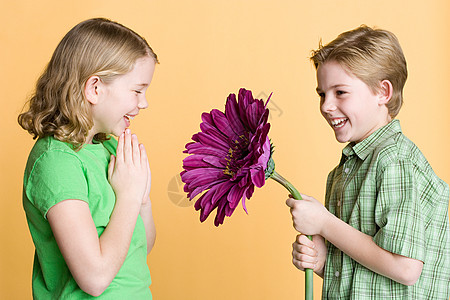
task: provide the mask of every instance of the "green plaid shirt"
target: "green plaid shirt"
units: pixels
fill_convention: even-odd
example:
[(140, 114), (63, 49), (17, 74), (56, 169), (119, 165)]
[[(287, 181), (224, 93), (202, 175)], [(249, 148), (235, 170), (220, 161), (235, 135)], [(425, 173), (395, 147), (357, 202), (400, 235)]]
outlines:
[(450, 235), (448, 210), (449, 200), (449, 186), (438, 178), (425, 158), (418, 148), (402, 134), (399, 121), (395, 119), (358, 144), (350, 143), (343, 149), (342, 162), (328, 175), (325, 205), (329, 211), (356, 229), (373, 237), (375, 243), (390, 252), (423, 261), (423, 270), (419, 279), (413, 286), (403, 285), (368, 269), (353, 260), (333, 245), (327, 242), (328, 252), (325, 269), (322, 299), (443, 299), (448, 300), (450, 295)]

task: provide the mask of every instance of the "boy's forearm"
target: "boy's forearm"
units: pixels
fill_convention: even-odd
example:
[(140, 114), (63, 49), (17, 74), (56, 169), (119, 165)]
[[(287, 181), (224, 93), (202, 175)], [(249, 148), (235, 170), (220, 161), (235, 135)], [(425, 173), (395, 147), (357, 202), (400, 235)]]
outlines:
[(423, 263), (420, 261), (392, 253), (380, 247), (373, 241), (372, 237), (359, 231), (330, 213), (325, 225), (321, 233), (322, 236), (342, 251), (360, 264), (377, 273), (387, 277), (393, 280), (406, 285), (411, 285), (415, 283), (419, 277), (422, 269)]

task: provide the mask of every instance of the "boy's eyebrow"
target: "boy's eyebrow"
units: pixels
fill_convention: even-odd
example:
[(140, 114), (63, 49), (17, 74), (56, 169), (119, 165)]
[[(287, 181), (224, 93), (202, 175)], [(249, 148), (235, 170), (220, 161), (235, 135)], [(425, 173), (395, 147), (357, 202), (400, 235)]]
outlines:
[[(334, 89), (341, 87), (347, 87), (350, 85), (342, 84), (337, 84), (335, 85), (334, 85), (329, 88)], [(318, 86), (316, 89), (316, 92), (321, 92), (322, 90), (322, 88), (321, 90)]]

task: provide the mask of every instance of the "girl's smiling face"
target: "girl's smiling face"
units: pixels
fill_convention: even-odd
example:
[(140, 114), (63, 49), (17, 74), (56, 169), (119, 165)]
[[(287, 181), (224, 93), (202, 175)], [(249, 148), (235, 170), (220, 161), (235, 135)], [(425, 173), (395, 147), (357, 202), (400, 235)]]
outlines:
[(376, 130), (387, 124), (391, 121), (386, 104), (389, 100), (392, 94), (392, 86), (389, 81), (385, 80), (380, 83), (380, 91), (375, 93), (362, 81), (343, 68), (340, 64), (334, 61), (330, 61), (318, 66), (317, 73), (317, 92), (320, 97), (320, 108), (322, 114), (334, 131), (336, 139), (341, 143), (350, 142), (359, 142), (363, 140)]
[(112, 134), (118, 136), (129, 126), (132, 119), (138, 115), (140, 110), (148, 107), (148, 103), (145, 94), (147, 89), (151, 82), (153, 75), (155, 66), (155, 62), (153, 58), (147, 56), (137, 60), (132, 70), (125, 74), (119, 76), (111, 82), (107, 84), (98, 79), (92, 92), (96, 94), (95, 101), (90, 101), (92, 104), (92, 114), (94, 125), (90, 131), (86, 142), (90, 143), (95, 134), (100, 133)]

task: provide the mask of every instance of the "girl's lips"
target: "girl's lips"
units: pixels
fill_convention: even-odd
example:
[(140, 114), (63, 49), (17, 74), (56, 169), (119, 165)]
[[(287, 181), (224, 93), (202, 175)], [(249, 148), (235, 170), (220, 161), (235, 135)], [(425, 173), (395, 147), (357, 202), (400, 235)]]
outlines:
[(123, 118), (125, 122), (127, 129), (130, 125), (132, 119), (133, 120), (136, 115), (132, 115), (128, 114), (123, 117)]
[(127, 129), (130, 125), (130, 121), (128, 117), (126, 116), (123, 117), (123, 118), (125, 122), (125, 123)]

